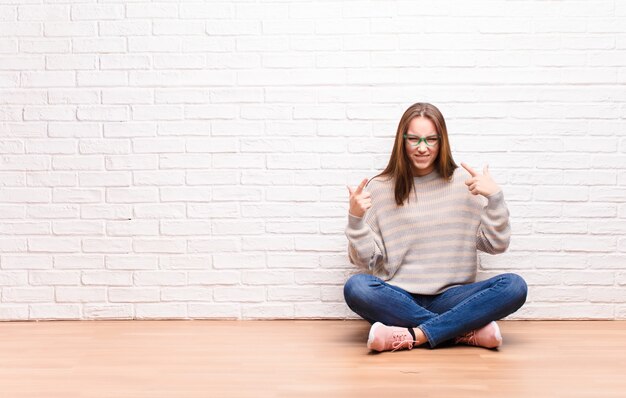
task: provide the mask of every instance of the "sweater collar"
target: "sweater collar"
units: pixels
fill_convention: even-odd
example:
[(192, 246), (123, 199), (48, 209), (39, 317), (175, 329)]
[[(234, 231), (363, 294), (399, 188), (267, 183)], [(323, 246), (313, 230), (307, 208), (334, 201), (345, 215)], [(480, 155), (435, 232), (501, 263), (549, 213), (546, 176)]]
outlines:
[(421, 184), (432, 181), (440, 177), (440, 173), (435, 168), (433, 171), (426, 175), (422, 176), (414, 176), (414, 183), (417, 184)]

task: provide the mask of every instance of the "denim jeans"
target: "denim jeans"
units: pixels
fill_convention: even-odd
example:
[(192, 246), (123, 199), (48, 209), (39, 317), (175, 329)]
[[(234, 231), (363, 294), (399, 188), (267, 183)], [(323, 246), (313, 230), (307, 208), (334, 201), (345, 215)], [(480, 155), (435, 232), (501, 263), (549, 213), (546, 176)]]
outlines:
[(390, 285), (379, 278), (368, 274), (353, 275), (344, 285), (344, 295), (347, 305), (357, 314), (372, 324), (377, 321), (390, 326), (397, 326), (410, 328), (419, 327), (427, 337), (431, 348), (444, 343), (451, 344), (454, 338), (473, 330), (480, 328), (492, 321), (500, 319), (518, 310), (526, 301), (527, 285), (523, 278), (514, 273), (505, 273), (483, 281), (453, 287), (437, 295), (428, 295), (412, 294), (398, 287)]

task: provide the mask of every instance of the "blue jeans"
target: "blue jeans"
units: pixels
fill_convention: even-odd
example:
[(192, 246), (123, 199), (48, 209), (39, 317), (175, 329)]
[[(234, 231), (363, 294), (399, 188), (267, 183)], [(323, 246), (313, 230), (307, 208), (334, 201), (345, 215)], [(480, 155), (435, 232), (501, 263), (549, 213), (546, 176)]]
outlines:
[(516, 311), (525, 303), (527, 294), (527, 285), (523, 278), (514, 273), (505, 273), (483, 281), (453, 287), (437, 295), (412, 294), (398, 287), (390, 285), (379, 278), (368, 274), (353, 275), (344, 285), (344, 295), (347, 305), (357, 314), (372, 324), (377, 321), (387, 325), (411, 328), (419, 327), (427, 337), (431, 349), (443, 343), (451, 344), (455, 338), (472, 330), (480, 328), (491, 322), (502, 318)]

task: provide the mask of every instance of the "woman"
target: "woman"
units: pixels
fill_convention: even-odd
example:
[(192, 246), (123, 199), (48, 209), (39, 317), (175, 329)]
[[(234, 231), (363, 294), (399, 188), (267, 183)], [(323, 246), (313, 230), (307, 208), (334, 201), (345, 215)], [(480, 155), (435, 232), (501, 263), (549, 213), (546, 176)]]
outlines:
[(366, 178), (356, 189), (348, 187), (350, 198), (349, 220), (346, 232), (349, 242), (349, 257), (351, 262), (362, 268), (365, 272), (352, 276), (344, 286), (344, 298), (351, 309), (372, 324), (367, 344), (368, 348), (377, 351), (408, 349), (424, 344), (433, 348), (442, 344), (467, 344), (491, 348), (499, 347), (503, 341), (496, 321), (514, 312), (526, 301), (527, 285), (520, 276), (510, 272), (476, 283), (477, 250), (492, 254), (502, 253), (508, 248), (510, 237), (509, 214), (502, 191), (492, 178), (486, 165), (481, 175), (463, 162), (460, 169), (452, 158), (444, 117), (436, 107), (427, 103), (416, 103), (406, 110), (399, 123), (390, 160), (385, 170), (368, 183)]

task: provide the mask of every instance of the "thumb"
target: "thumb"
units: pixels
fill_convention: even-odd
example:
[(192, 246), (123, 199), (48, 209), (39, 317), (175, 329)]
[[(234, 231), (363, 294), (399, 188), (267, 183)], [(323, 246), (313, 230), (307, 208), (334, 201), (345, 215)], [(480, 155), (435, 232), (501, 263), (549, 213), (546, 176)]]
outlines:
[(489, 168), (488, 170), (489, 166), (490, 165), (486, 164), (483, 169), (483, 174), (486, 175), (490, 175)]
[(349, 187), (351, 186), (346, 186), (348, 190), (350, 195), (352, 195), (354, 192), (353, 188)]

